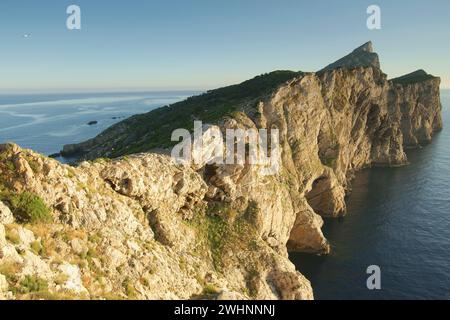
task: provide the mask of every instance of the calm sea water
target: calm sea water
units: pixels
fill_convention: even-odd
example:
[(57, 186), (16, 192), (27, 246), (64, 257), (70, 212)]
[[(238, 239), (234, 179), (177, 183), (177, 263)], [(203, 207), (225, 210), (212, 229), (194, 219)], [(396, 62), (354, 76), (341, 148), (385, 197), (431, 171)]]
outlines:
[[(77, 143), (93, 137), (111, 125), (132, 115), (147, 112), (154, 109), (183, 99), (194, 94), (194, 92), (150, 92), (145, 93), (121, 93), (45, 95), (0, 95), (0, 143), (12, 141), (26, 148), (30, 148), (43, 154), (49, 155), (60, 151), (65, 144)], [(97, 125), (87, 125), (92, 121), (97, 121)]]
[[(434, 139), (432, 143), (419, 150), (414, 150), (407, 152), (411, 165), (400, 168), (378, 168), (366, 170), (358, 174), (353, 184), (353, 192), (348, 198), (348, 214), (345, 218), (325, 221), (324, 233), (331, 243), (333, 252), (330, 256), (319, 257), (297, 254), (292, 254), (291, 259), (302, 273), (311, 280), (317, 299), (450, 299), (450, 109), (450, 91), (442, 91), (444, 124), (445, 128)], [(366, 268), (371, 265), (378, 265), (381, 269), (381, 291), (371, 291), (366, 288)]]

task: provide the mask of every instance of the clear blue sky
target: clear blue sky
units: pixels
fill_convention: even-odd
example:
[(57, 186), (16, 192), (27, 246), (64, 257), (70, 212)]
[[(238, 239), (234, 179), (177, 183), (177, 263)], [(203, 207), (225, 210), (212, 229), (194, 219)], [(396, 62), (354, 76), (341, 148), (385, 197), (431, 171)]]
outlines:
[[(415, 0), (378, 1), (350, 0), (337, 1), (265, 0), (131, 0), (127, 1), (119, 0), (0, 0), (0, 92), (25, 91), (60, 91), (154, 89), (206, 89), (239, 82), (261, 73), (279, 69), (314, 71), (343, 56), (357, 46), (369, 40), (373, 40), (376, 51), (380, 54), (383, 70), (393, 77), (421, 68), (442, 77), (444, 87), (450, 87), (450, 0), (421, 1)], [(370, 32), (366, 27), (366, 10), (369, 4), (378, 4), (382, 10), (382, 30)], [(71, 4), (80, 5), (82, 12), (82, 30), (70, 31), (66, 29), (66, 7)], [(30, 32), (31, 37), (23, 37)]]

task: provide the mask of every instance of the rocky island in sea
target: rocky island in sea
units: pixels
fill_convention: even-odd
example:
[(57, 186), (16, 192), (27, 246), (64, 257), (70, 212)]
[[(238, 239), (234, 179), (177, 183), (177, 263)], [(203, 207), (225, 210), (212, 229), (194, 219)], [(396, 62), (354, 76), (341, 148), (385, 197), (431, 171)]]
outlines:
[[(78, 166), (68, 166), (13, 144), (0, 146), (0, 298), (43, 299), (65, 298), (74, 299), (185, 299), (198, 298), (221, 299), (314, 299), (311, 283), (298, 272), (288, 258), (289, 251), (328, 255), (330, 247), (321, 230), (324, 217), (339, 217), (346, 213), (345, 196), (355, 172), (369, 166), (400, 166), (409, 163), (404, 149), (427, 143), (442, 126), (439, 90), (440, 79), (422, 70), (391, 80), (381, 71), (378, 57), (369, 42), (343, 58), (315, 73), (277, 71), (262, 75), (237, 85), (210, 91), (202, 95), (122, 121), (91, 140), (63, 148), (62, 155), (78, 155), (83, 161)], [(160, 150), (170, 150), (172, 131), (178, 128), (192, 129), (193, 119), (199, 119), (222, 130), (229, 128), (278, 128), (280, 133), (282, 167), (278, 174), (266, 177), (251, 165), (208, 165), (193, 167), (177, 164)]]

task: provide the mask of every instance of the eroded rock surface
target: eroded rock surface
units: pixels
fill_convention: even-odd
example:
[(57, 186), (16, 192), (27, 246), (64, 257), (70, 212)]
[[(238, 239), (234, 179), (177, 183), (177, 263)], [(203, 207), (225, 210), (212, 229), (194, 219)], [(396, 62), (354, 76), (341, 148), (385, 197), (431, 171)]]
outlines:
[[(155, 113), (134, 117), (109, 129), (98, 137), (78, 145), (66, 146), (65, 153), (80, 152), (89, 160), (72, 167), (13, 145), (0, 145), (0, 298), (92, 298), (182, 299), (203, 297), (222, 299), (313, 299), (313, 292), (309, 281), (298, 272), (288, 258), (288, 249), (316, 254), (328, 254), (330, 247), (322, 232), (323, 217), (339, 217), (346, 213), (345, 196), (355, 172), (374, 165), (393, 166), (408, 164), (404, 148), (429, 142), (435, 132), (442, 128), (439, 79), (421, 72), (390, 81), (379, 68), (378, 56), (372, 51), (372, 44), (367, 44), (318, 73), (276, 73), (259, 77), (256, 83), (264, 83), (265, 76), (282, 82), (267, 92), (255, 94), (242, 93), (239, 86), (230, 89), (239, 93), (239, 102), (231, 112), (207, 126), (223, 132), (227, 129), (278, 129), (280, 133), (281, 164), (273, 175), (262, 174), (263, 167), (246, 163), (233, 165), (200, 163), (201, 165), (177, 164), (169, 156), (148, 152), (146, 143), (141, 143), (142, 137), (152, 136), (153, 128), (145, 128), (145, 121)], [(112, 159), (94, 159), (100, 156), (111, 156), (114, 150), (129, 155)], [(223, 91), (207, 93), (202, 99), (216, 101)], [(53, 222), (39, 222), (44, 216), (47, 208)], [(174, 108), (158, 110), (155, 116), (162, 117)], [(39, 213), (34, 223), (24, 224), (24, 219), (32, 218)], [(242, 88), (257, 90), (249, 80)], [(186, 108), (194, 103), (196, 99), (187, 101)], [(130, 144), (138, 138), (140, 144)]]

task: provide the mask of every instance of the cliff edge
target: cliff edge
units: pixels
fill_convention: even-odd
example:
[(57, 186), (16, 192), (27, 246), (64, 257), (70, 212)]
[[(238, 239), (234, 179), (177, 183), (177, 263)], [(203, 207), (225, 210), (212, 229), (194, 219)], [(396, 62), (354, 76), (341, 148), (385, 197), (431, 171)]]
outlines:
[[(337, 217), (346, 214), (345, 196), (355, 172), (369, 166), (395, 166), (408, 164), (405, 148), (427, 143), (442, 126), (439, 90), (440, 79), (422, 72), (391, 80), (380, 70), (371, 45), (365, 44), (346, 57), (316, 73), (279, 71), (257, 77), (238, 85), (214, 90), (182, 102), (122, 121), (88, 142), (64, 147), (63, 154), (81, 154), (85, 160), (75, 167), (65, 165), (14, 145), (3, 145), (0, 150), (0, 285), (0, 295), (10, 298), (55, 295), (105, 299), (109, 297), (171, 299), (203, 297), (221, 299), (313, 299), (313, 291), (308, 280), (298, 272), (288, 258), (288, 250), (320, 254), (328, 254), (331, 248), (322, 233), (323, 217)], [(228, 129), (278, 129), (280, 133), (281, 168), (275, 175), (263, 175), (259, 166), (244, 164), (229, 165), (207, 164), (193, 166), (176, 164), (169, 156), (149, 152), (155, 148), (170, 149), (170, 133), (177, 128), (192, 129), (193, 121), (200, 119), (221, 131)], [(29, 282), (42, 284), (43, 289), (29, 292)]]

